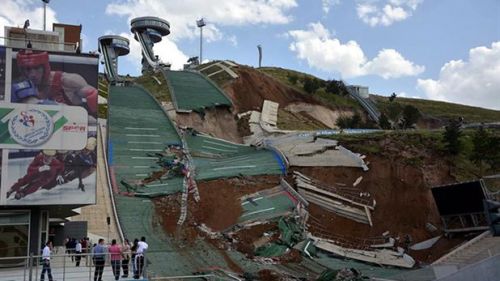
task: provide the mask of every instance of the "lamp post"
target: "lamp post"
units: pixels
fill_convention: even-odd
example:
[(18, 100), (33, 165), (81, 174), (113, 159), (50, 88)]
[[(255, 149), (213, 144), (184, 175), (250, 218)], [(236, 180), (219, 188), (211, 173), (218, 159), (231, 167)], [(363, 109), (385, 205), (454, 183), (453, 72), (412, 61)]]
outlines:
[(43, 30), (46, 31), (46, 10), (47, 4), (51, 1), (49, 0), (42, 0), (43, 3), (44, 1), (44, 7), (43, 22)]
[(259, 54), (259, 61), (258, 65), (260, 69), (261, 66), (262, 58), (262, 47), (260, 44), (258, 45), (257, 46)]
[(201, 28), (200, 29), (200, 64), (202, 64), (202, 48), (203, 34), (202, 29), (203, 31), (203, 26), (207, 25), (202, 17), (201, 19), (196, 21), (197, 27)]

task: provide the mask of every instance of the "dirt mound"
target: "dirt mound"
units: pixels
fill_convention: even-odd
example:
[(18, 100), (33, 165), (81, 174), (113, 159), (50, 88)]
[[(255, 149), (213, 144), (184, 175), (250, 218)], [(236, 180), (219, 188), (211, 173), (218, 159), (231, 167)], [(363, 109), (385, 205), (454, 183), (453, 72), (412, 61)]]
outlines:
[(301, 113), (306, 114), (312, 118), (321, 122), (327, 126), (327, 127), (332, 129), (337, 128), (336, 122), (338, 118), (342, 116), (350, 117), (353, 115), (353, 111), (341, 110), (333, 110), (324, 106), (315, 104), (299, 103), (292, 103), (283, 108), (286, 110), (293, 113)]
[(189, 207), (196, 222), (205, 224), (213, 230), (218, 231), (224, 230), (237, 222), (242, 210), (239, 198), (244, 195), (253, 193), (262, 190), (271, 188), (279, 184), (279, 176), (260, 176), (258, 177), (238, 178), (217, 180), (199, 183), (200, 202), (192, 204)]
[(283, 84), (271, 77), (265, 74), (248, 67), (240, 66), (238, 70), (239, 78), (231, 83), (225, 85), (224, 89), (231, 99), (234, 105), (235, 112), (239, 113), (251, 110), (256, 110), (260, 111), (264, 100), (270, 100), (279, 103), (281, 108), (289, 104), (295, 102), (302, 102), (314, 104), (319, 104), (312, 96), (305, 95), (294, 89)]
[(197, 225), (204, 224), (214, 231), (222, 231), (236, 224), (242, 210), (239, 198), (245, 195), (254, 193), (258, 191), (271, 188), (279, 184), (280, 176), (261, 176), (257, 177), (247, 177), (216, 180), (198, 183), (198, 187), (200, 196), (200, 202), (195, 202), (190, 194), (188, 204), (188, 214), (185, 222), (180, 228), (177, 224), (180, 215), (181, 203), (181, 195), (179, 194), (162, 197), (154, 200), (155, 210), (159, 220), (165, 231), (176, 238), (187, 243), (193, 243), (198, 236), (205, 236), (197, 229)]
[(176, 121), (179, 126), (184, 126), (192, 128), (196, 130), (213, 136), (219, 138), (234, 142), (241, 143), (242, 139), (238, 131), (237, 119), (228, 108), (217, 107), (217, 108), (206, 109), (203, 114), (195, 112), (187, 113), (176, 113)]

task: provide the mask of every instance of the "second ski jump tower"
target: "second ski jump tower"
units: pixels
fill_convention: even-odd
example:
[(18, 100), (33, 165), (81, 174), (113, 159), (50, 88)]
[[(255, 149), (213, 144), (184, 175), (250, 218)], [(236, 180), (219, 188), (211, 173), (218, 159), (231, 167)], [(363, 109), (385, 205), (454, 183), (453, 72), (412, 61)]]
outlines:
[(142, 50), (143, 57), (142, 62), (142, 72), (149, 69), (156, 69), (159, 65), (159, 60), (154, 54), (153, 48), (154, 44), (160, 42), (163, 36), (167, 36), (170, 32), (170, 26), (169, 22), (160, 18), (156, 17), (139, 17), (131, 20), (131, 32), (134, 33), (134, 38), (140, 43)]
[(121, 56), (126, 55), (130, 52), (129, 45), (129, 40), (123, 37), (115, 35), (108, 35), (106, 36), (102, 36), (98, 38), (98, 44), (99, 52), (103, 55), (106, 73), (110, 82), (115, 82), (119, 80), (118, 71), (118, 57)]

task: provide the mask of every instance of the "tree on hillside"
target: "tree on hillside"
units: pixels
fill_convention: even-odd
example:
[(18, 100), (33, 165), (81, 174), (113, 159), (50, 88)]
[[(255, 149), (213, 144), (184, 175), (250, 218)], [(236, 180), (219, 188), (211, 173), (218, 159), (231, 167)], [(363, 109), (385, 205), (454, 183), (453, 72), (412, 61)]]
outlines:
[(471, 156), (470, 154), (470, 159), (479, 166), (480, 174), (483, 175), (483, 166), (486, 159), (487, 155), (490, 151), (489, 145), (490, 139), (490, 132), (481, 125), (474, 133), (472, 138), (473, 146), (473, 150)]
[(349, 93), (343, 81), (339, 80), (327, 80), (325, 84), (325, 92), (335, 94), (343, 96), (350, 94)]
[(397, 95), (393, 92), (391, 96), (389, 97), (389, 101), (392, 102), (396, 99)]
[(500, 137), (498, 136), (491, 136), (490, 139), (489, 143), (490, 151), (487, 156), (486, 161), (490, 167), (490, 169), (494, 171), (498, 171), (500, 168), (500, 148), (499, 150), (500, 144)]
[(388, 118), (387, 117), (384, 113), (382, 113), (379, 119), (379, 125), (382, 129), (387, 130), (391, 129), (391, 123), (390, 123)]
[(311, 94), (315, 92), (319, 89), (321, 85), (321, 81), (320, 80), (315, 78), (311, 78), (306, 76), (303, 80), (303, 88), (307, 93)]
[(461, 143), (460, 138), (462, 134), (461, 128), (461, 124), (460, 120), (456, 119), (454, 119), (449, 122), (449, 124), (445, 127), (445, 131), (443, 135), (443, 142), (444, 140), (446, 150), (450, 153), (454, 155), (456, 155), (460, 152), (461, 148)]
[(402, 115), (403, 119), (403, 124), (402, 124), (404, 129), (410, 128), (415, 124), (417, 123), (421, 116), (421, 114), (419, 110), (415, 107), (411, 105), (406, 105), (403, 109)]
[(354, 128), (359, 128), (363, 126), (362, 121), (362, 119), (359, 113), (355, 113), (352, 117), (345, 116), (341, 116), (336, 120), (336, 124), (339, 128), (343, 129)]
[(289, 82), (294, 85), (297, 83), (299, 77), (295, 74), (291, 73), (288, 73), (287, 77)]
[(397, 121), (399, 118), (403, 109), (400, 103), (394, 102), (395, 103), (390, 103), (387, 108), (387, 115), (390, 120)]
[(473, 146), (473, 150), (470, 159), (479, 166), (481, 177), (483, 174), (483, 169), (485, 163), (489, 165), (491, 169), (495, 169), (500, 166), (500, 150), (498, 149), (500, 146), (500, 139), (496, 137), (488, 130), (481, 126), (474, 133), (472, 138)]

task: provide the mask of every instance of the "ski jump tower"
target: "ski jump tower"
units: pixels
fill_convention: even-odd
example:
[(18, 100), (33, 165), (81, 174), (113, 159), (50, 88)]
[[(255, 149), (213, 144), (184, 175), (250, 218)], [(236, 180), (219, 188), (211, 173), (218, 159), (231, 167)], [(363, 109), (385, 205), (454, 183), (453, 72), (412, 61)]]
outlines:
[(121, 56), (126, 55), (130, 52), (129, 45), (129, 40), (123, 37), (114, 35), (108, 35), (106, 36), (102, 36), (98, 38), (98, 48), (99, 52), (103, 55), (104, 59), (105, 68), (108, 79), (111, 83), (115, 82), (119, 80), (118, 71), (118, 57)]
[(134, 38), (140, 43), (142, 50), (143, 57), (142, 62), (142, 72), (151, 69), (156, 70), (159, 66), (159, 61), (158, 57), (154, 55), (153, 48), (154, 43), (157, 43), (161, 41), (163, 36), (167, 36), (170, 32), (170, 26), (169, 22), (160, 18), (156, 17), (151, 17), (141, 17), (135, 18), (131, 20), (131, 32), (134, 33)]

